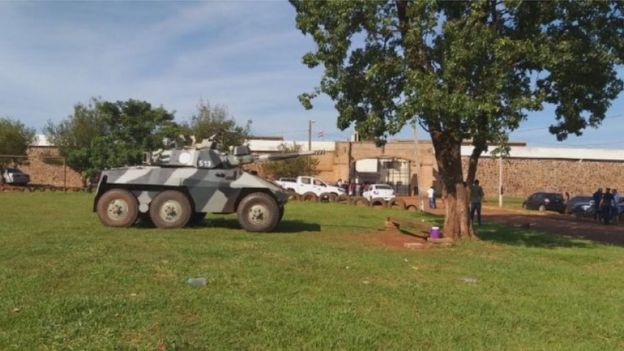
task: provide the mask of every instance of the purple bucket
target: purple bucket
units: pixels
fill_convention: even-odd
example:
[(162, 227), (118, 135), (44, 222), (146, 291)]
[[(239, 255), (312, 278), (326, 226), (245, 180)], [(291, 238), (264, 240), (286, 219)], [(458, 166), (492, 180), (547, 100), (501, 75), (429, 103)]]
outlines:
[(431, 228), (430, 235), (431, 238), (437, 239), (441, 238), (441, 232), (439, 227), (435, 227), (435, 226)]

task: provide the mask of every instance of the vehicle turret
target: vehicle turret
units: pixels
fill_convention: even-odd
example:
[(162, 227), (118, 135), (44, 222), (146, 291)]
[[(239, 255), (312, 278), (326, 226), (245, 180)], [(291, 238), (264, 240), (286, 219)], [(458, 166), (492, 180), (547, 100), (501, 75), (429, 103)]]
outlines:
[(291, 159), (304, 156), (322, 155), (324, 151), (310, 151), (283, 153), (263, 154), (252, 154), (248, 146), (244, 145), (234, 146), (230, 148), (230, 152), (222, 152), (217, 149), (218, 145), (209, 139), (205, 139), (200, 143), (185, 147), (179, 147), (166, 150), (160, 149), (154, 152), (145, 153), (144, 158), (144, 164), (149, 165), (155, 165), (165, 167), (189, 167), (212, 168), (230, 168), (252, 163)]

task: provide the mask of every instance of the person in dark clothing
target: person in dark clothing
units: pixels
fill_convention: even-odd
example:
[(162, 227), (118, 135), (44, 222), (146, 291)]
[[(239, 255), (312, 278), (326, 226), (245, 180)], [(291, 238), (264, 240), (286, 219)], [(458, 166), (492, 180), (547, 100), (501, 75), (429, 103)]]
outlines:
[(600, 220), (600, 206), (602, 199), (602, 188), (598, 188), (598, 190), (592, 195), (594, 214), (594, 220)]
[(604, 222), (605, 224), (609, 224), (612, 215), (611, 211), (613, 199), (613, 195), (610, 190), (610, 188), (606, 188), (602, 198), (601, 209), (601, 215), (603, 216)]
[(481, 209), (482, 201), (484, 194), (482, 187), (479, 184), (479, 180), (475, 180), (473, 184), (470, 189), (470, 217), (472, 222), (474, 223), (475, 211), (477, 215), (477, 222), (480, 227), (481, 223)]

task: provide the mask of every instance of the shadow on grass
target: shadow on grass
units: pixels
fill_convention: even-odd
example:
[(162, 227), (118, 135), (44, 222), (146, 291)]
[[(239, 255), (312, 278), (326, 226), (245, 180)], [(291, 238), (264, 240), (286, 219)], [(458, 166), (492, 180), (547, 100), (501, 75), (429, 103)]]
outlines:
[(624, 226), (618, 225), (605, 225), (591, 222), (579, 221), (561, 216), (537, 216), (515, 215), (509, 215), (491, 215), (486, 217), (487, 221), (499, 225), (506, 226), (512, 230), (516, 230), (525, 231), (531, 233), (539, 233), (555, 240), (570, 240), (578, 243), (580, 239), (597, 243), (620, 246), (624, 246)]
[[(518, 227), (511, 224), (493, 223), (485, 224), (481, 227), (475, 226), (474, 229), (481, 240), (494, 242), (500, 244), (529, 247), (550, 248), (588, 248), (595, 247), (596, 243), (585, 241), (587, 240), (613, 244), (607, 240), (597, 240), (584, 236), (576, 235), (570, 231), (570, 235), (564, 235), (526, 227)], [(436, 225), (442, 227), (444, 223), (444, 217), (429, 214), (427, 219), (432, 225)], [(483, 220), (501, 220), (508, 216), (489, 216)]]
[[(274, 233), (289, 233), (312, 232), (317, 232), (321, 230), (320, 225), (313, 223), (309, 223), (297, 220), (282, 220), (273, 232)], [(237, 218), (210, 218), (195, 226), (195, 228), (210, 227), (232, 229), (242, 229)]]
[(568, 248), (590, 248), (595, 246), (595, 244), (565, 236), (537, 231), (531, 229), (510, 227), (510, 226), (495, 224), (491, 224), (475, 228), (481, 240), (495, 242), (501, 244), (530, 247), (548, 248), (552, 249), (561, 247)]
[[(309, 223), (298, 220), (282, 220), (273, 233), (288, 233), (311, 232), (319, 232), (321, 229), (320, 225), (315, 223)], [(192, 225), (188, 225), (189, 228), (201, 229), (202, 228), (222, 228), (227, 229), (240, 230), (241, 228), (237, 218), (206, 218), (200, 222)], [(135, 225), (136, 228), (153, 229), (157, 227), (148, 219), (139, 219)]]

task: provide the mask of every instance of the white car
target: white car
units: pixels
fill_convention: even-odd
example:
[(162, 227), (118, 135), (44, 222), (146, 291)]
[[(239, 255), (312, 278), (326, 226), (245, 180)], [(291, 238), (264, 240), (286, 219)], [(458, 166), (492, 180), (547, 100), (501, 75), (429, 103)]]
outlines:
[(330, 185), (317, 178), (306, 176), (300, 176), (296, 178), (281, 178), (277, 181), (274, 182), (286, 190), (295, 192), (300, 195), (303, 195), (309, 193), (313, 193), (318, 197), (327, 194), (327, 195), (331, 194), (334, 196), (339, 196), (345, 194), (345, 190), (339, 187)]
[(368, 190), (364, 191), (363, 196), (369, 201), (375, 198), (380, 198), (386, 201), (391, 201), (396, 197), (395, 192), (393, 188), (386, 184), (373, 184), (368, 186)]

